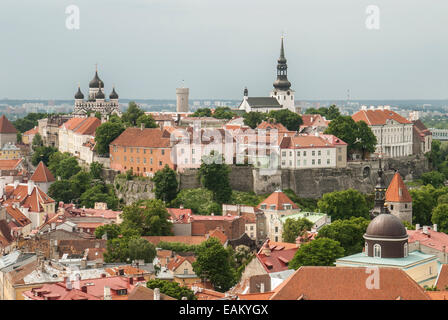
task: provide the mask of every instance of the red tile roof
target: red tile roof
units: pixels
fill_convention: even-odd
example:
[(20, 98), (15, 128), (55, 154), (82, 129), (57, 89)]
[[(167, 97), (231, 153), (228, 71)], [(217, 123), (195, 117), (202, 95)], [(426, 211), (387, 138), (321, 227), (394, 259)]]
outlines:
[(386, 201), (391, 202), (412, 202), (412, 199), (410, 194), (399, 173), (400, 172), (396, 172), (390, 183), (385, 195), (385, 197)]
[(193, 214), (191, 209), (168, 208), (167, 208), (167, 210), (171, 217), (171, 220), (176, 223), (187, 223), (188, 221), (189, 216)]
[(261, 207), (261, 205), (266, 205), (268, 210), (269, 210), (271, 205), (275, 205), (275, 210), (285, 210), (283, 204), (287, 204), (291, 205), (293, 209), (298, 209), (299, 207), (287, 196), (281, 191), (275, 191), (267, 198), (260, 203), (257, 207), (259, 210)]
[(189, 245), (195, 245), (200, 244), (208, 239), (204, 236), (143, 236), (142, 238), (156, 245), (161, 241), (166, 242), (176, 242), (183, 243)]
[(423, 227), (418, 230), (406, 230), (409, 237), (408, 240), (409, 243), (412, 243), (419, 240), (420, 245), (426, 246), (442, 252), (444, 251), (444, 246), (448, 252), (448, 235), (442, 232), (438, 232), (434, 231), (431, 227), (427, 227), (429, 235), (423, 234)]
[(165, 148), (170, 148), (170, 138), (163, 138), (163, 131), (159, 128), (144, 128), (143, 130), (139, 128), (127, 128), (124, 132), (111, 143), (111, 145), (127, 146), (140, 147)]
[(62, 123), (61, 128), (63, 127), (77, 134), (82, 135), (89, 135), (94, 136), (96, 128), (100, 126), (102, 121), (95, 117), (74, 117), (63, 124)]
[(4, 160), (0, 160), (0, 170), (14, 170), (22, 163), (23, 159), (21, 158), (22, 159)]
[(448, 264), (442, 264), (441, 267), (441, 269), (438, 276), (436, 284), (437, 289), (441, 290), (445, 290), (448, 289)]
[(210, 237), (214, 237), (218, 239), (223, 245), (227, 242), (228, 238), (227, 237), (222, 231), (217, 228), (215, 229), (208, 232), (210, 233), (208, 233)]
[(55, 181), (55, 179), (53, 175), (44, 163), (41, 161), (38, 165), (35, 172), (34, 173), (31, 177), (30, 180), (34, 181), (35, 182), (41, 182), (39, 183), (46, 182), (51, 182)]
[(19, 209), (14, 207), (10, 205), (5, 205), (6, 209), (6, 212), (15, 220), (19, 227), (23, 227), (31, 223), (31, 219), (30, 221)]
[[(151, 289), (144, 286), (138, 285), (140, 286), (137, 286), (130, 292), (128, 296), (128, 300), (154, 300), (154, 291)], [(160, 293), (160, 300), (178, 300), (162, 293)]]
[(397, 268), (379, 267), (379, 289), (367, 288), (366, 283), (371, 275), (364, 267), (329, 267), (307, 266), (299, 269), (275, 289), (271, 300), (297, 300), (301, 299), (308, 300), (395, 300), (399, 299), (406, 300), (428, 300), (430, 299), (422, 287), (417, 284), (413, 279), (402, 270)]
[(35, 127), (23, 133), (23, 135), (34, 135), (38, 133), (38, 129), (35, 125)]
[(432, 300), (448, 300), (448, 291), (427, 291), (426, 293), (431, 299)]
[(264, 244), (256, 256), (261, 263), (265, 270), (269, 273), (284, 271), (290, 269), (288, 266), (289, 261), (293, 258), (295, 254), (298, 249), (294, 243), (294, 248), (286, 248), (285, 246), (276, 244), (274, 245), (271, 244), (269, 238)]
[(258, 125), (256, 129), (272, 130), (275, 129), (279, 131), (280, 132), (285, 132), (289, 131), (287, 128), (280, 123), (273, 123), (265, 121), (264, 121)]
[(329, 122), (330, 121), (325, 120), (320, 114), (304, 114), (300, 117), (302, 117), (303, 123), (301, 126), (305, 127), (314, 126), (328, 126)]
[(382, 110), (378, 109), (376, 110), (361, 110), (352, 115), (353, 120), (357, 122), (359, 121), (363, 121), (370, 125), (385, 125), (387, 120), (393, 120), (402, 124), (411, 124), (412, 122), (406, 119), (395, 112), (390, 110)]
[(234, 216), (229, 214), (224, 216), (216, 215), (192, 215), (191, 218), (192, 221), (232, 221), (240, 218), (238, 217), (240, 216)]
[(32, 300), (100, 300), (102, 299), (91, 294), (82, 292), (81, 290), (76, 289), (68, 290), (64, 283), (55, 283), (53, 284), (44, 284), (43, 286), (32, 289), (23, 293), (23, 295)]
[(43, 204), (54, 203), (55, 201), (42, 191), (38, 186), (34, 186), (32, 190), (30, 195), (28, 195), (28, 184), (19, 184), (15, 189), (13, 185), (7, 185), (5, 188), (6, 201), (2, 200), (0, 202), (12, 204), (12, 203), (17, 202), (22, 206), (29, 209), (30, 212), (43, 212)]
[(176, 258), (171, 260), (170, 261), (167, 265), (167, 268), (172, 271), (175, 271), (178, 267), (182, 265), (182, 263), (186, 261), (190, 263), (191, 264), (196, 261), (196, 258), (193, 256), (176, 256)]
[(241, 299), (239, 300), (269, 300), (272, 296), (275, 293), (273, 292), (265, 292), (263, 293), (254, 293), (244, 294), (240, 294), (237, 296)]
[(11, 133), (17, 133), (17, 131), (13, 124), (7, 119), (5, 115), (2, 115), (0, 118), (0, 133), (6, 134)]

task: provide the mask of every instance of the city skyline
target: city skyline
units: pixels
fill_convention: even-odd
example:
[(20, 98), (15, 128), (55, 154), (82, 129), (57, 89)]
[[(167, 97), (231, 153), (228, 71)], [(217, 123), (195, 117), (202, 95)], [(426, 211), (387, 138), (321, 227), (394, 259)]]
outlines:
[(280, 1), (275, 4), (276, 12), (271, 1), (228, 1), (224, 4), (201, 0), (189, 1), (98, 0), (94, 3), (82, 0), (75, 2), (80, 11), (80, 30), (67, 30), (65, 10), (72, 2), (43, 0), (37, 4), (32, 1), (3, 1), (0, 7), (0, 26), (6, 46), (0, 53), (3, 71), (0, 80), (0, 97), (12, 99), (69, 99), (73, 97), (79, 83), (84, 93), (93, 77), (96, 63), (108, 95), (114, 84), (120, 97), (132, 99), (175, 99), (175, 88), (181, 86), (183, 79), (190, 90), (190, 99), (239, 100), (243, 95), (244, 86), (248, 88), (250, 96), (266, 96), (272, 88), (280, 44), (280, 36), (285, 33), (285, 54), (288, 61), (288, 77), (296, 94), (296, 100), (346, 100), (348, 88), (352, 100), (448, 99), (448, 83), (444, 70), (448, 70), (446, 37), (448, 32), (444, 26), (444, 12), (448, 5), (441, 1), (434, 1), (434, 6), (424, 6), (417, 1), (374, 1), (380, 11), (380, 26), (378, 30), (366, 29), (366, 9), (371, 3), (364, 1), (341, 0), (336, 3), (326, 0), (312, 1)]

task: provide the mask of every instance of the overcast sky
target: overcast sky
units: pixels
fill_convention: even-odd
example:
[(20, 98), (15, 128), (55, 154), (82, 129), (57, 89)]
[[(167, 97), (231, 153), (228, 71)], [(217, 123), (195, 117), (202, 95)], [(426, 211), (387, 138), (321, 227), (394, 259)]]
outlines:
[[(0, 0), (0, 97), (17, 98), (72, 99), (79, 82), (85, 95), (97, 64), (108, 95), (114, 83), (121, 98), (175, 99), (175, 90), (184, 80), (192, 98), (240, 99), (246, 85), (250, 96), (267, 96), (272, 88), (279, 51), (281, 34), (285, 31), (285, 49), (288, 62), (288, 77), (296, 94), (296, 99), (344, 99), (350, 87), (352, 99), (447, 99), (448, 92), (448, 0), (215, 0)], [(66, 7), (73, 4), (80, 8), (80, 30), (66, 29)], [(376, 5), (380, 10), (380, 30), (366, 29), (367, 5)]]

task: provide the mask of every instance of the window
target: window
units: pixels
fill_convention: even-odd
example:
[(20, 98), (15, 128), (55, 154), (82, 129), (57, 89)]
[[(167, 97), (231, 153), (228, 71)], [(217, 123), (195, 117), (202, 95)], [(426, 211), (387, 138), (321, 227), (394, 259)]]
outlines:
[(143, 153), (146, 154), (146, 149), (143, 149)]
[(315, 156), (315, 151), (312, 151), (312, 156)]
[(278, 227), (276, 225), (275, 229), (275, 233), (278, 233)]
[(282, 157), (286, 157), (286, 151), (282, 151)]
[(306, 151), (303, 151), (303, 156), (306, 156)]
[(320, 166), (321, 162), (321, 159), (318, 159), (318, 163)]
[(130, 160), (131, 163), (133, 163), (133, 157), (131, 157)]
[(162, 156), (163, 155), (165, 154), (165, 150), (162, 149), (161, 152)]
[(253, 226), (250, 226), (250, 230), (253, 231)]
[(139, 153), (139, 148), (136, 148), (136, 153)]
[(195, 154), (195, 149), (193, 148), (191, 153), (194, 154)]
[(330, 150), (327, 150), (327, 156), (331, 155), (330, 154)]
[(327, 159), (327, 165), (331, 164), (330, 163), (330, 159)]
[(162, 166), (162, 161), (159, 161), (159, 165)]
[(147, 164), (146, 163), (146, 158), (143, 158), (143, 163)]
[(368, 244), (369, 243), (365, 242), (365, 254), (368, 255)]
[(292, 156), (292, 151), (290, 151), (289, 155)]
[(300, 151), (297, 151), (297, 156), (300, 156)]
[(125, 155), (124, 157), (124, 161), (127, 161), (127, 157)]
[(184, 269), (184, 273), (185, 275), (188, 274), (188, 269)]
[(123, 152), (126, 152), (126, 147), (124, 147), (123, 150)]
[(319, 149), (318, 154), (318, 156), (321, 156), (321, 151)]
[(276, 205), (270, 205), (270, 210), (275, 210), (276, 209)]
[(390, 206), (391, 210), (394, 210), (394, 206), (392, 205)]
[(133, 148), (130, 148), (130, 152), (132, 153), (133, 152)]
[(404, 245), (404, 257), (407, 257), (408, 255), (408, 245), (406, 242)]
[(373, 248), (374, 252), (374, 257), (378, 257), (381, 258), (381, 246), (379, 244), (375, 244)]
[(312, 165), (315, 165), (315, 159), (312, 159)]

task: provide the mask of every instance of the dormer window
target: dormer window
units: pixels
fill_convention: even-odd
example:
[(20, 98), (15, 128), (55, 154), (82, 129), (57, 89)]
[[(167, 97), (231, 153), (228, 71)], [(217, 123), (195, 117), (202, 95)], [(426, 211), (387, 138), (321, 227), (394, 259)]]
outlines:
[(275, 210), (276, 209), (276, 205), (270, 205), (270, 210)]

